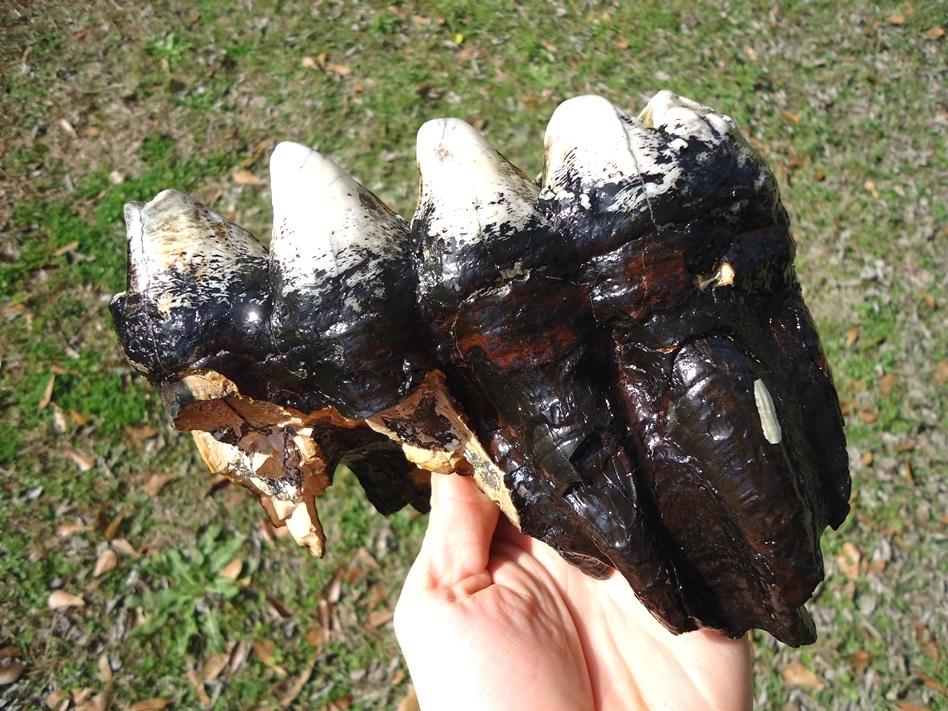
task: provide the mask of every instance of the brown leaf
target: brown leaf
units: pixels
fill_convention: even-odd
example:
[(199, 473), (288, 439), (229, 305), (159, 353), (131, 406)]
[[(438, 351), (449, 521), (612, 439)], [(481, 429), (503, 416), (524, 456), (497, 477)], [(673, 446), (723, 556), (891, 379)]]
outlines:
[(144, 491), (151, 496), (157, 496), (166, 485), (178, 478), (178, 473), (167, 473), (163, 474), (153, 474), (143, 486)]
[(860, 463), (864, 466), (868, 466), (872, 464), (873, 460), (873, 455), (872, 451), (866, 451), (861, 455), (860, 459)]
[(265, 639), (256, 641), (253, 644), (254, 653), (259, 661), (268, 666), (272, 665), (275, 660), (274, 658), (276, 647), (275, 643), (271, 640)]
[(842, 547), (842, 553), (835, 557), (837, 565), (842, 573), (849, 579), (854, 581), (858, 580), (860, 572), (860, 563), (862, 559), (862, 553), (856, 545), (850, 542), (845, 542)]
[(93, 529), (93, 526), (84, 524), (80, 524), (64, 523), (57, 526), (56, 532), (59, 537), (68, 537), (78, 533), (88, 531)]
[(90, 471), (95, 464), (95, 460), (94, 456), (67, 446), (63, 448), (64, 454), (76, 464), (82, 472)]
[(910, 460), (907, 459), (903, 464), (902, 471), (906, 479), (910, 486), (914, 487), (916, 483), (912, 469)]
[(234, 674), (242, 667), (248, 656), (252, 648), (250, 644), (242, 641), (235, 645), (231, 652), (229, 660), (229, 669), (230, 674)]
[(344, 568), (340, 567), (335, 572), (332, 578), (325, 588), (322, 597), (330, 603), (335, 604), (341, 599), (342, 579), (345, 572)]
[(896, 12), (887, 17), (886, 19), (888, 23), (898, 25), (904, 24), (906, 22), (906, 18), (904, 14)]
[(103, 652), (98, 659), (98, 668), (100, 676), (103, 680), (107, 682), (111, 680), (113, 675), (109, 659), (107, 654)]
[(317, 648), (321, 647), (327, 640), (327, 636), (324, 629), (318, 626), (309, 629), (304, 636), (306, 640), (312, 647)]
[(898, 382), (898, 376), (890, 373), (883, 376), (880, 381), (880, 392), (883, 394), (891, 394)]
[(787, 684), (804, 688), (815, 690), (822, 690), (826, 685), (822, 678), (809, 669), (799, 661), (793, 661), (781, 667), (781, 673), (784, 680)]
[(114, 517), (106, 527), (103, 536), (104, 534), (105, 539), (110, 541), (118, 537), (119, 531), (124, 519), (124, 513), (119, 513)]
[(866, 410), (859, 410), (858, 416), (861, 421), (866, 424), (871, 424), (877, 421), (878, 417), (878, 413)]
[(129, 706), (129, 711), (159, 711), (167, 707), (172, 703), (169, 699), (155, 698), (136, 702)]
[(253, 174), (248, 170), (240, 169), (233, 173), (232, 177), (235, 184), (240, 185), (262, 186), (266, 182), (261, 178)]
[(313, 58), (308, 56), (304, 56), (301, 61), (301, 65), (305, 68), (310, 69), (317, 69), (319, 66), (317, 62)]
[(302, 673), (294, 679), (282, 697), (280, 701), (281, 706), (285, 709), (291, 707), (293, 703), (311, 677), (316, 663), (316, 659), (314, 656), (310, 661)]
[(344, 77), (349, 75), (351, 72), (351, 68), (345, 65), (337, 64), (327, 64), (325, 69), (329, 72), (337, 74)]
[(222, 568), (218, 574), (221, 577), (232, 580), (236, 580), (239, 576), (243, 568), (243, 564), (241, 560), (237, 558), (235, 558)]
[(936, 661), (940, 658), (940, 652), (939, 648), (937, 644), (934, 640), (931, 640), (923, 644), (922, 649), (925, 655), (932, 659)]
[(57, 711), (64, 701), (68, 705), (68, 695), (61, 689), (55, 689), (47, 696), (44, 702), (46, 707), (52, 711)]
[(96, 578), (112, 570), (116, 567), (118, 559), (114, 550), (107, 548), (97, 558), (92, 577)]
[(800, 117), (794, 113), (785, 109), (781, 110), (781, 114), (788, 120), (795, 125), (800, 125), (801, 121)]
[(416, 692), (413, 685), (410, 684), (406, 694), (399, 703), (396, 711), (418, 711), (420, 708)]
[(266, 595), (266, 600), (274, 609), (280, 617), (285, 619), (293, 615), (292, 611), (283, 601), (268, 593)]
[(942, 384), (948, 383), (948, 361), (942, 359), (938, 365), (935, 373), (935, 377), (938, 382)]
[(204, 705), (210, 704), (210, 698), (205, 688), (204, 683), (200, 673), (196, 670), (192, 669), (186, 673), (187, 680), (194, 686), (196, 694), (200, 703)]
[(201, 672), (205, 682), (215, 680), (228, 665), (230, 661), (230, 654), (226, 653), (219, 653), (212, 656), (206, 660), (202, 666)]
[(848, 661), (853, 670), (856, 675), (863, 675), (868, 668), (872, 658), (865, 650), (858, 650), (850, 656)]
[(939, 39), (945, 35), (945, 30), (939, 26), (935, 26), (923, 32), (924, 36), (930, 39), (935, 40)]
[(875, 199), (879, 199), (880, 195), (877, 188), (876, 183), (872, 180), (866, 180), (863, 187), (865, 191), (870, 193)]
[(51, 374), (44, 389), (43, 394), (38, 404), (37, 410), (40, 411), (46, 408), (49, 404), (51, 400), (55, 381), (55, 374)]
[(49, 595), (48, 602), (48, 607), (53, 610), (62, 609), (70, 607), (81, 607), (85, 605), (85, 601), (80, 597), (66, 592), (62, 590), (55, 590)]
[(896, 707), (897, 711), (931, 711), (930, 707), (921, 705), (902, 700), (896, 703)]
[(367, 618), (367, 625), (372, 629), (377, 629), (391, 620), (394, 616), (394, 612), (391, 610), (381, 610), (379, 611), (375, 611), (369, 614)]
[(62, 131), (69, 137), (74, 139), (78, 138), (78, 135), (71, 123), (65, 118), (62, 118), (57, 121), (57, 124)]
[(846, 342), (846, 347), (851, 348), (858, 341), (860, 334), (860, 330), (854, 327), (849, 329), (847, 333)]
[(916, 672), (915, 676), (927, 687), (943, 695), (948, 696), (948, 688), (944, 684), (922, 672)]
[(0, 685), (7, 685), (15, 683), (22, 675), (25, 670), (25, 666), (18, 662), (14, 662), (0, 667)]
[(119, 538), (116, 538), (109, 542), (112, 549), (121, 554), (137, 558), (141, 557), (141, 554), (123, 537)]
[(10, 645), (2, 648), (0, 648), (0, 659), (14, 657), (14, 658), (23, 656), (22, 650), (18, 647)]

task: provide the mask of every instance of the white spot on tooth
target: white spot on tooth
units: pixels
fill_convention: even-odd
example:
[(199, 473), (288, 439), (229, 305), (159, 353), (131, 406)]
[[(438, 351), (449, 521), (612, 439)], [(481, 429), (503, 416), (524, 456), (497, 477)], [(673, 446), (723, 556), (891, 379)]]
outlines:
[(782, 439), (782, 431), (779, 423), (777, 419), (773, 401), (769, 392), (763, 381), (759, 379), (755, 379), (754, 384), (754, 393), (755, 401), (761, 423), (763, 433), (768, 442), (772, 444), (779, 444)]

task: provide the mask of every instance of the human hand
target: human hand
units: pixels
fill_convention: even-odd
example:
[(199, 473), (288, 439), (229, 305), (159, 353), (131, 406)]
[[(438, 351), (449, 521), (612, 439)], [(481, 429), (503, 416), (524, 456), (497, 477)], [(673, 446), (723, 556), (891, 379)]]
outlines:
[(474, 709), (556, 710), (615, 709), (748, 709), (751, 705), (751, 656), (747, 639), (732, 640), (708, 630), (673, 636), (642, 606), (623, 577), (614, 573), (606, 580), (595, 580), (566, 562), (550, 547), (518, 532), (468, 477), (432, 476), (432, 508), (427, 532), (420, 552), (407, 577), (395, 614), (395, 629), (423, 711)]

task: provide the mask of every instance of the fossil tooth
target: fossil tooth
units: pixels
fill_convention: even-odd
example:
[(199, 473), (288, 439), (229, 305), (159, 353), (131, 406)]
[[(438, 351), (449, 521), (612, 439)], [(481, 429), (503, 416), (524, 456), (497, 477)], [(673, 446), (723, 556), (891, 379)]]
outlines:
[(274, 303), (272, 326), (274, 340), (289, 370), (304, 372), (312, 386), (346, 417), (361, 419), (399, 403), (423, 379), (427, 359), (418, 346), (418, 338), (406, 324), (414, 307), (414, 273), (410, 267), (408, 251), (408, 228), (404, 221), (332, 161), (297, 143), (280, 143), (270, 159), (274, 216), (270, 269)]
[(129, 203), (125, 209), (128, 243), (128, 272), (127, 291), (114, 297), (110, 305), (114, 322), (123, 324), (117, 335), (134, 365), (155, 383), (204, 357), (221, 351), (252, 352), (268, 344), (269, 300), (267, 281), (266, 248), (248, 231), (218, 215), (189, 196), (176, 190), (165, 190), (148, 203)]

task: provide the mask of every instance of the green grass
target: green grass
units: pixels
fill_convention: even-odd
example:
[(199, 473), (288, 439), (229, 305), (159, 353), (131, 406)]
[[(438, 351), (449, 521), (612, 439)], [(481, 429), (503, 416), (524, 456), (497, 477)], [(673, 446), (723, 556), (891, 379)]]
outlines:
[[(346, 471), (320, 505), (331, 546), (327, 560), (313, 561), (284, 538), (271, 543), (258, 526), (264, 516), (252, 499), (228, 488), (213, 490), (189, 439), (166, 426), (157, 395), (128, 368), (111, 331), (107, 300), (124, 286), (123, 204), (174, 187), (194, 194), (266, 239), (270, 220), (267, 186), (235, 185), (232, 175), (241, 168), (265, 179), (268, 152), (277, 140), (300, 140), (334, 158), (407, 218), (415, 204), (414, 135), (424, 120), (451, 115), (468, 119), (528, 175), (540, 172), (545, 123), (563, 98), (595, 92), (634, 112), (654, 90), (670, 88), (732, 115), (775, 168), (798, 242), (798, 270), (845, 401), (854, 480), (854, 513), (841, 529), (824, 537), (828, 576), (813, 605), (821, 640), (807, 650), (790, 650), (757, 633), (756, 695), (760, 708), (888, 708), (901, 700), (936, 709), (948, 700), (919, 673), (946, 685), (944, 603), (931, 597), (948, 572), (943, 533), (948, 463), (945, 446), (948, 390), (937, 365), (948, 358), (944, 241), (948, 235), (948, 106), (943, 1), (876, 7), (853, 2), (695, 4), (650, 2), (627, 4), (456, 2), (156, 2), (134, 10), (61, 0), (18, 16), (6, 5), (0, 12), (0, 276), (0, 600), (5, 617), (0, 644), (17, 646), (27, 670), (18, 683), (0, 689), (5, 706), (39, 706), (53, 690), (110, 692), (118, 707), (160, 696), (185, 709), (200, 706), (199, 692), (184, 676), (214, 656), (273, 640), (273, 655), (254, 654), (204, 685), (214, 708), (274, 708), (301, 673), (312, 670), (296, 701), (309, 709), (347, 698), (352, 708), (392, 708), (409, 683), (389, 625), (368, 627), (369, 614), (392, 608), (425, 526), (423, 516), (376, 516)], [(866, 560), (892, 550), (884, 567), (850, 582), (834, 562), (846, 542), (858, 546)], [(112, 539), (126, 538), (139, 556), (119, 555), (117, 568), (95, 579), (91, 570)], [(790, 687), (781, 670), (798, 660), (823, 677), (824, 689)], [(86, 607), (51, 612), (45, 604), (54, 587), (83, 596)], [(142, 488), (153, 473), (179, 475), (155, 497)], [(236, 582), (216, 574), (234, 556), (245, 564)], [(340, 569), (344, 582), (334, 603), (327, 603), (327, 588)], [(849, 665), (854, 652), (870, 654), (868, 673)], [(940, 658), (921, 643), (920, 625), (933, 636)], [(334, 614), (327, 638), (318, 612), (321, 606)], [(85, 524), (89, 529), (58, 536), (62, 524)], [(93, 458), (83, 472), (67, 450)], [(100, 669), (103, 654), (114, 670), (108, 682)], [(363, 547), (379, 567), (357, 562)], [(150, 622), (134, 626), (139, 606)]]

